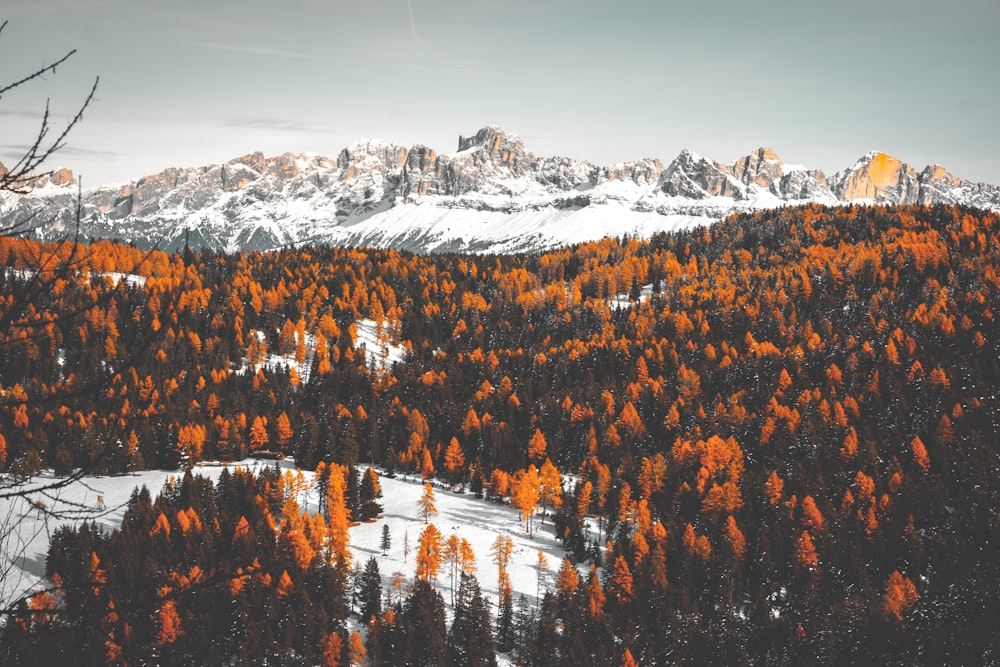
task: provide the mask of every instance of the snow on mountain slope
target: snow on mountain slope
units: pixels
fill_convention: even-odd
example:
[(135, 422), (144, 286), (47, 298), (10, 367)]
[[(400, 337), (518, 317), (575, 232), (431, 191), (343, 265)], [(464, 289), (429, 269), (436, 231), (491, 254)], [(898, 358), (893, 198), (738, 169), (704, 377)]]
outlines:
[[(220, 250), (267, 249), (303, 244), (369, 245), (421, 251), (525, 252), (611, 236), (641, 236), (709, 222), (736, 212), (813, 202), (831, 205), (850, 202), (914, 204), (953, 203), (1000, 210), (1000, 187), (961, 180), (935, 164), (920, 171), (884, 153), (872, 152), (831, 177), (799, 165), (785, 165), (772, 150), (763, 147), (730, 163), (719, 163), (685, 149), (667, 166), (652, 158), (603, 167), (565, 157), (535, 157), (517, 136), (489, 125), (470, 137), (459, 137), (458, 150), (447, 155), (420, 144), (409, 148), (376, 139), (357, 141), (341, 151), (336, 159), (310, 154), (285, 154), (269, 158), (255, 152), (219, 165), (182, 169), (172, 168), (124, 185), (102, 186), (83, 193), (82, 230), (85, 236), (119, 239), (173, 251), (188, 244)], [(0, 224), (9, 225), (30, 218), (45, 221), (33, 234), (44, 239), (58, 238), (75, 229), (76, 187), (72, 174), (60, 170), (40, 180), (29, 195), (0, 194)]]

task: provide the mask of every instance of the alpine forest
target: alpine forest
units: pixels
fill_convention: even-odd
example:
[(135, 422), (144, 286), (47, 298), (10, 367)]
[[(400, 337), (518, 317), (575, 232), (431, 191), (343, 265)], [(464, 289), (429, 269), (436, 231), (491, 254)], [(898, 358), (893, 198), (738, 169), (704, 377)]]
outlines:
[[(806, 206), (734, 215), (711, 225), (638, 239), (613, 238), (527, 255), (418, 254), (374, 248), (297, 247), (267, 252), (151, 251), (110, 241), (46, 243), (14, 236), (0, 236), (0, 537), (17, 551), (12, 499), (27, 480), (93, 485), (161, 469), (176, 472), (160, 489), (136, 485), (116, 521), (80, 506), (80, 520), (50, 521), (40, 583), (0, 608), (0, 665), (512, 665), (573, 667), (635, 665), (971, 665), (1000, 663), (1000, 214), (958, 206)], [(477, 503), (477, 519), (511, 517), (489, 546), (478, 546), (456, 516), (455, 502)], [(408, 531), (378, 525), (399, 488), (413, 489)], [(379, 570), (379, 557), (401, 553), (400, 573)], [(526, 547), (549, 539), (560, 552)], [(372, 540), (355, 537), (370, 523)], [(52, 509), (35, 499), (32, 513)]]

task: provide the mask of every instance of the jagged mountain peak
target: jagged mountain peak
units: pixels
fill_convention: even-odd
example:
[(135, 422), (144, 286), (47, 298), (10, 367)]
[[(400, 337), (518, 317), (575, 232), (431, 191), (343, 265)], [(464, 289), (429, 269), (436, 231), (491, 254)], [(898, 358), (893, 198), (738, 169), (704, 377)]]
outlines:
[(760, 156), (761, 159), (776, 160), (780, 161), (780, 159), (775, 152), (771, 149), (767, 147), (759, 147), (754, 153)]
[(458, 140), (458, 152), (462, 152), (473, 148), (480, 147), (484, 148), (489, 152), (493, 152), (505, 141), (510, 141), (519, 143), (523, 146), (520, 138), (515, 134), (509, 133), (497, 124), (487, 124), (481, 128), (474, 134), (470, 136), (459, 135)]
[(404, 146), (379, 139), (365, 139), (354, 142), (340, 152), (337, 161), (337, 166), (344, 171), (344, 177), (348, 179), (353, 178), (360, 174), (376, 171), (384, 171), (398, 168), (405, 164), (408, 152)]
[[(77, 183), (76, 179), (72, 171), (68, 169), (56, 169), (28, 179), (31, 182), (25, 183), (18, 178), (17, 189), (23, 188), (34, 191), (57, 189), (63, 187), (76, 187)], [(0, 177), (6, 176), (9, 172), (8, 168), (0, 161)]]
[(736, 160), (728, 165), (725, 165), (736, 180), (746, 186), (756, 186), (777, 196), (781, 195), (781, 180), (784, 175), (783, 163), (774, 151), (765, 147), (760, 147), (749, 154)]
[(942, 178), (953, 179), (955, 178), (944, 166), (936, 164), (926, 165), (924, 170), (920, 173), (922, 178), (937, 179)]
[(689, 149), (683, 149), (663, 172), (660, 177), (659, 188), (663, 193), (670, 196), (697, 199), (705, 199), (711, 197), (728, 197), (739, 198), (744, 189), (742, 185), (725, 166), (702, 156)]
[(459, 136), (458, 152), (450, 156), (453, 160), (467, 160), (471, 157), (474, 163), (485, 166), (487, 162), (492, 163), (503, 169), (510, 169), (518, 175), (524, 174), (535, 161), (535, 156), (526, 150), (523, 142), (519, 136), (505, 131), (497, 125), (487, 125), (470, 137)]
[(691, 149), (683, 148), (674, 159), (671, 164), (677, 163), (680, 164), (689, 164), (707, 161), (707, 159), (703, 156)]
[(909, 165), (889, 154), (881, 151), (874, 150), (867, 153), (845, 170), (835, 174), (832, 180), (832, 189), (838, 198), (846, 201), (867, 200), (882, 202), (914, 203), (919, 200), (919, 180), (917, 172)]
[(762, 146), (753, 150), (748, 154), (737, 160), (733, 163), (743, 160), (751, 159), (762, 162), (781, 162), (781, 158), (770, 148)]
[(864, 169), (873, 170), (889, 170), (898, 168), (899, 165), (905, 165), (902, 161), (890, 154), (879, 150), (873, 150), (858, 158), (855, 163), (847, 169), (856, 171)]

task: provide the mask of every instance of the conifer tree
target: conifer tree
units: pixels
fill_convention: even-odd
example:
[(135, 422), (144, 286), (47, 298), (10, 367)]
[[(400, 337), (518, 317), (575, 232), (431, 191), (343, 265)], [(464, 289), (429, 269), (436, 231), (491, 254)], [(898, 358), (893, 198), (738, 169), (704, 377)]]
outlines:
[(368, 467), (363, 475), (360, 486), (359, 495), (359, 510), (358, 517), (359, 521), (367, 521), (376, 517), (382, 512), (382, 506), (377, 500), (382, 497), (382, 492), (378, 475), (373, 467)]
[(366, 562), (361, 581), (360, 602), (361, 606), (360, 613), (362, 622), (368, 623), (373, 617), (378, 618), (382, 613), (382, 582), (376, 558), (372, 557)]
[(425, 524), (428, 524), (429, 518), (437, 514), (437, 510), (435, 502), (435, 496), (433, 488), (429, 482), (425, 482), (423, 486), (423, 493), (417, 503), (419, 516), (423, 519)]
[(405, 657), (397, 664), (410, 664), (432, 667), (443, 667), (447, 662), (447, 648), (445, 622), (446, 615), (443, 598), (436, 592), (428, 582), (418, 578), (413, 585), (413, 590), (405, 604), (400, 622), (405, 636)]
[(457, 438), (453, 437), (450, 441), (445, 454), (445, 469), (449, 476), (449, 480), (452, 484), (456, 484), (462, 479), (465, 463), (465, 457), (461, 446)]
[(457, 597), (454, 607), (454, 614), (451, 628), (448, 638), (448, 659), (449, 665), (465, 667), (493, 667), (497, 664), (488, 606), (475, 577), (462, 573)]
[(547, 453), (547, 441), (540, 429), (536, 429), (533, 434), (529, 442), (528, 449), (528, 457), (530, 461), (540, 464), (545, 460)]
[(425, 581), (435, 581), (441, 565), (443, 554), (443, 544), (441, 535), (437, 528), (431, 523), (426, 526), (420, 537), (416, 557), (416, 578)]
[(511, 589), (509, 585), (501, 589), (498, 605), (498, 615), (496, 637), (496, 645), (499, 651), (506, 653), (512, 651), (514, 640), (513, 601)]
[(387, 556), (392, 544), (390, 528), (386, 522), (383, 526), (381, 536), (380, 545), (381, 551), (383, 556)]
[(345, 476), (348, 470), (336, 464), (330, 464), (329, 469), (329, 475), (326, 492), (326, 506), (328, 515), (329, 537), (329, 546), (331, 560), (341, 565), (349, 564), (351, 556), (348, 550), (350, 517), (346, 502)]
[(519, 511), (525, 522), (525, 530), (531, 535), (531, 519), (537, 508), (541, 493), (541, 484), (537, 470), (532, 463), (528, 468), (517, 473), (511, 486), (511, 501)]
[(510, 536), (501, 534), (497, 536), (494, 543), (492, 553), (494, 562), (497, 566), (498, 570), (498, 587), (501, 595), (505, 594), (510, 595), (511, 587), (511, 583), (509, 573), (509, 565), (513, 550), (513, 541)]

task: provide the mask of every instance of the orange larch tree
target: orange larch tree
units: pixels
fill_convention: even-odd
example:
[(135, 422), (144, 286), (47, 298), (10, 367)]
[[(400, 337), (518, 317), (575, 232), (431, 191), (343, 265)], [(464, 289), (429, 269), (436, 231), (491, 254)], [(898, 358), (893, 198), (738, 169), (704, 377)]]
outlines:
[(436, 580), (441, 564), (443, 545), (441, 534), (434, 524), (430, 523), (425, 528), (420, 535), (416, 557), (416, 570), (415, 577), (428, 582)]
[(547, 446), (546, 438), (540, 429), (536, 429), (530, 439), (528, 447), (528, 456), (529, 460), (536, 463), (540, 463), (546, 458)]
[(423, 519), (425, 524), (429, 523), (429, 518), (437, 514), (437, 510), (434, 491), (432, 486), (429, 482), (425, 482), (423, 486), (423, 493), (417, 502), (418, 512), (419, 516)]
[(462, 479), (465, 465), (465, 458), (463, 450), (457, 438), (452, 437), (446, 450), (444, 462), (445, 469), (448, 473), (451, 483), (456, 483)]
[(498, 587), (501, 599), (511, 592), (511, 583), (508, 570), (510, 561), (513, 551), (513, 539), (508, 535), (498, 535), (494, 543), (492, 551), (494, 563), (498, 566)]
[(919, 597), (916, 587), (912, 581), (897, 570), (892, 572), (886, 583), (886, 592), (883, 597), (883, 612), (887, 618), (894, 620), (898, 623), (902, 622), (904, 614), (915, 605)]
[(254, 418), (251, 428), (249, 438), (249, 442), (251, 450), (257, 450), (265, 448), (270, 441), (270, 437), (267, 430), (267, 418), (259, 415)]
[(531, 519), (538, 507), (538, 503), (541, 495), (540, 479), (537, 470), (533, 464), (526, 469), (517, 472), (511, 485), (511, 497), (512, 503), (519, 511), (525, 522), (527, 533), (531, 535)]

